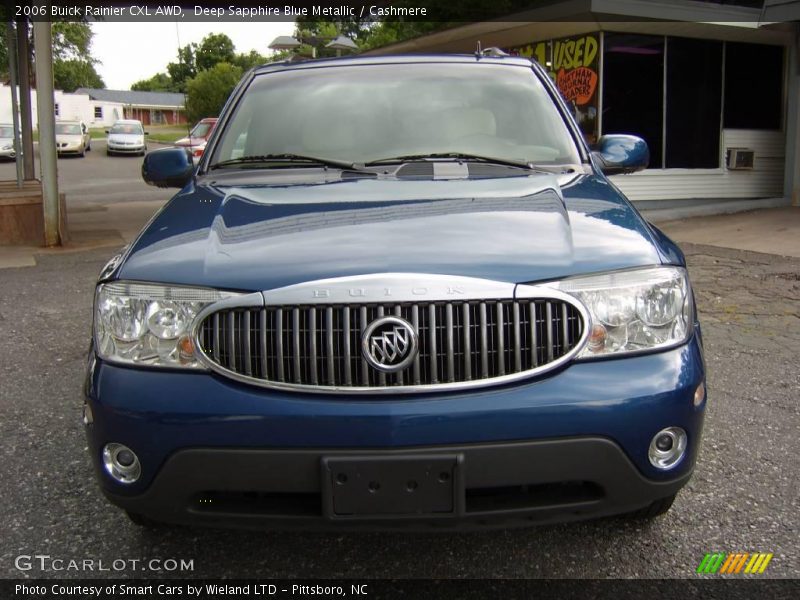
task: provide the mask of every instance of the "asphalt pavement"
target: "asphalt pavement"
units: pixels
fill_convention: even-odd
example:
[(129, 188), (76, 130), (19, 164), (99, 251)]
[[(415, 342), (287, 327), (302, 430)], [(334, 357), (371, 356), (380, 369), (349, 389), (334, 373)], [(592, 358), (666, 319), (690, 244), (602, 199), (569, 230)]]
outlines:
[[(800, 368), (800, 258), (684, 243), (699, 304), (708, 366), (708, 411), (699, 462), (693, 478), (668, 514), (649, 522), (613, 518), (587, 522), (465, 534), (248, 532), (175, 527), (153, 530), (139, 528), (102, 498), (91, 470), (81, 420), (83, 376), (90, 333), (93, 284), (100, 269), (115, 248), (115, 238), (107, 239), (97, 249), (38, 253), (36, 267), (0, 269), (0, 577), (172, 577), (347, 578), (697, 577), (695, 570), (706, 552), (771, 552), (775, 555), (763, 577), (800, 577), (800, 435)], [(139, 179), (140, 157), (107, 157), (95, 141), (86, 159), (60, 159), (59, 171), (74, 217), (149, 203), (156, 209), (172, 192), (148, 187)], [(64, 560), (91, 561), (94, 571), (53, 569), (52, 562), (27, 564), (17, 557), (38, 555)], [(192, 571), (141, 571), (141, 565), (150, 559), (192, 561)], [(126, 561), (123, 569), (96, 570), (120, 560)], [(116, 194), (116, 207), (108, 208), (108, 194)], [(9, 165), (0, 165), (0, 178), (7, 178)]]

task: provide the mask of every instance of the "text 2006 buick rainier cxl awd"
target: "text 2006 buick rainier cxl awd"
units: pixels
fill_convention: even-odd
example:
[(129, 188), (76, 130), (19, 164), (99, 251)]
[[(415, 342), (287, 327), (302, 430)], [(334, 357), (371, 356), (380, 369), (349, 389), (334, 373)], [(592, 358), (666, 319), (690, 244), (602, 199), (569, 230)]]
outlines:
[(624, 513), (650, 517), (667, 511), (695, 465), (706, 402), (701, 336), (683, 255), (673, 242), (644, 220), (605, 176), (645, 168), (648, 150), (641, 138), (607, 134), (590, 150), (546, 72), (525, 58), (477, 56), (369, 57), (273, 64), (251, 70), (234, 90), (197, 168), (183, 148), (154, 150), (144, 159), (143, 176), (151, 184), (181, 188), (129, 246), (105, 267), (97, 284), (84, 420), (102, 492), (140, 524), (154, 521), (247, 527), (476, 527), (569, 520)]

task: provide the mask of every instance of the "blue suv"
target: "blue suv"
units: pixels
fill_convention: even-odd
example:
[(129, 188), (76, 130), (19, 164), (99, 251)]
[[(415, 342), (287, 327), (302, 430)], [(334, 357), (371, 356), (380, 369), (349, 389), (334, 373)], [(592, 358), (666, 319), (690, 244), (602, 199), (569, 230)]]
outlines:
[(530, 60), (491, 53), (468, 56), (369, 57), (271, 64), (249, 71), (231, 94), (199, 165), (180, 147), (149, 152), (141, 169), (147, 183), (181, 188), (127, 248), (104, 268), (96, 287), (92, 346), (86, 381), (84, 417), (91, 455), (103, 493), (138, 523), (166, 522), (249, 527), (477, 527), (570, 520), (625, 513), (649, 517), (665, 512), (691, 475), (698, 451), (706, 400), (701, 335), (683, 255), (676, 245), (641, 217), (606, 176), (646, 168), (647, 145), (632, 135), (606, 135), (590, 149), (546, 72)]

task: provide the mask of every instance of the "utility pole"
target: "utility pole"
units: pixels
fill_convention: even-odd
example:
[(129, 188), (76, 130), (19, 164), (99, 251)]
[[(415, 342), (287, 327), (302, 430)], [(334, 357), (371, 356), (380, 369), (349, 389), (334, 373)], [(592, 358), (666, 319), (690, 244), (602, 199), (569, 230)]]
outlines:
[(52, 40), (51, 23), (44, 21), (35, 21), (33, 26), (36, 55), (35, 67), (37, 86), (37, 99), (39, 142), (44, 218), (45, 246), (54, 246), (61, 244), (60, 225), (60, 212), (58, 188), (53, 85)]
[(28, 22), (24, 18), (17, 21), (17, 52), (19, 80), (20, 112), (22, 143), (23, 167), (24, 180), (35, 180), (33, 139), (32, 132), (31, 97), (30, 76), (30, 47), (28, 37)]
[(6, 40), (8, 52), (8, 61), (11, 89), (12, 120), (17, 186), (22, 187), (24, 178), (21, 151), (18, 101), (17, 97), (18, 87), (15, 32), (13, 22), (9, 20), (6, 24)]

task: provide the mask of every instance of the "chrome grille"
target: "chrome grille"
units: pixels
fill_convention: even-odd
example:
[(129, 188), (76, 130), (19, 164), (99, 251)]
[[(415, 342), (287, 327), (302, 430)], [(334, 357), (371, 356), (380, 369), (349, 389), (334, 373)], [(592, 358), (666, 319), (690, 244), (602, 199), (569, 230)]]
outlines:
[[(254, 382), (281, 387), (360, 390), (484, 382), (540, 370), (569, 354), (582, 340), (584, 325), (581, 311), (570, 302), (549, 298), (514, 300), (505, 299), (443, 302), (424, 302), (274, 306), (225, 308), (206, 316), (196, 332), (201, 352), (226, 374), (234, 374)], [(398, 373), (383, 373), (371, 367), (361, 354), (363, 331), (373, 320), (389, 315), (398, 316), (411, 323), (418, 335), (419, 350), (411, 365)]]

